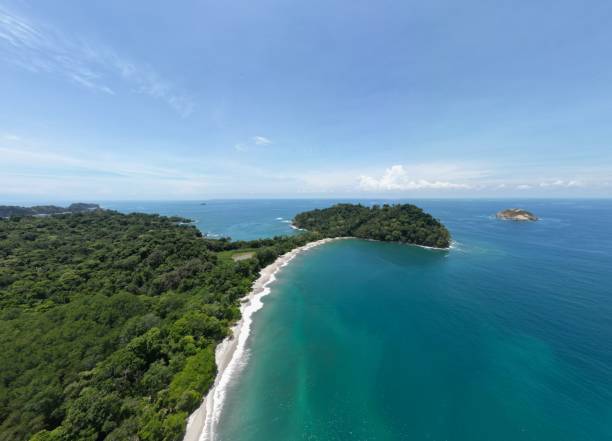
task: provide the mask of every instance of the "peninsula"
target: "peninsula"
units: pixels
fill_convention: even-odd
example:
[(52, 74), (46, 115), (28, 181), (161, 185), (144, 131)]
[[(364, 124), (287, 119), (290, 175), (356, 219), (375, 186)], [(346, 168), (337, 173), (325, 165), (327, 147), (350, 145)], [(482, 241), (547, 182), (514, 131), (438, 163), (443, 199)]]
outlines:
[(14, 216), (35, 216), (56, 214), (69, 213), (78, 213), (91, 210), (100, 209), (99, 204), (83, 203), (74, 203), (66, 207), (61, 207), (53, 205), (45, 205), (28, 207), (0, 205), (0, 218), (6, 218)]
[(370, 207), (352, 204), (339, 204), (325, 209), (318, 209), (298, 214), (293, 221), (294, 227), (321, 234), (326, 237), (336, 237), (349, 236), (358, 238), (405, 243), (438, 248), (448, 248), (450, 244), (450, 233), (438, 220), (415, 205), (407, 204), (374, 206)]
[(497, 219), (520, 221), (537, 221), (538, 217), (532, 213), (523, 209), (517, 208), (506, 209), (498, 212), (496, 215)]
[(234, 336), (250, 298), (258, 297), (275, 272), (300, 251), (344, 235), (368, 239), (395, 241), (447, 248), (450, 235), (440, 222), (413, 205), (389, 205), (370, 207), (344, 204), (296, 215), (294, 223), (308, 230), (287, 236), (247, 241), (207, 238), (187, 219), (145, 214), (123, 214), (109, 210), (86, 209), (73, 213), (44, 216), (18, 215), (0, 219), (0, 363), (0, 438), (39, 441), (101, 440), (181, 441), (189, 415), (198, 407), (214, 383), (219, 368), (215, 359), (216, 346)]

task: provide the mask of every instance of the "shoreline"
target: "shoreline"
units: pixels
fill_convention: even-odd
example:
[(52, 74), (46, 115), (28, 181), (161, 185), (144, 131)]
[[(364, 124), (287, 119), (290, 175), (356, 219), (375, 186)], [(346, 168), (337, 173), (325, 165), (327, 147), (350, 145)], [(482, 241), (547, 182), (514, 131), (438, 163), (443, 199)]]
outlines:
[[(271, 292), (270, 286), (276, 279), (276, 274), (302, 252), (323, 244), (338, 240), (349, 239), (359, 239), (354, 237), (337, 237), (333, 238), (326, 238), (311, 242), (290, 251), (278, 257), (274, 262), (260, 270), (259, 276), (253, 284), (251, 291), (240, 300), (240, 306), (241, 318), (230, 328), (230, 336), (226, 337), (215, 349), (215, 359), (218, 371), (213, 385), (205, 396), (200, 406), (188, 417), (187, 424), (183, 441), (214, 441), (217, 427), (225, 400), (226, 390), (230, 382), (245, 364), (244, 360), (247, 350), (246, 344), (251, 331), (252, 315), (263, 307), (262, 299)], [(431, 250), (448, 251), (453, 248), (439, 248), (413, 244), (405, 244)], [(361, 239), (366, 241), (383, 242), (375, 239)], [(292, 228), (303, 230), (292, 225)]]
[[(344, 237), (340, 237), (335, 239), (356, 239), (376, 242), (395, 243), (399, 244), (419, 247), (425, 249), (444, 251), (452, 250), (453, 246), (452, 246), (454, 241), (451, 240), (451, 244), (446, 248), (437, 247), (405, 242), (395, 241), (387, 241), (376, 239), (363, 238), (352, 236), (348, 236)], [(300, 231), (309, 231), (303, 228), (300, 228), (291, 223), (290, 226), (292, 229)]]
[(327, 238), (307, 243), (280, 256), (271, 264), (261, 270), (259, 278), (254, 282), (251, 290), (246, 296), (242, 298), (240, 307), (241, 317), (235, 325), (230, 329), (230, 336), (226, 337), (217, 347), (215, 351), (215, 359), (218, 371), (213, 385), (205, 396), (200, 406), (188, 417), (187, 424), (183, 441), (214, 441), (217, 427), (225, 399), (227, 386), (244, 365), (243, 360), (246, 353), (246, 344), (251, 331), (252, 315), (263, 307), (262, 298), (270, 293), (269, 285), (276, 280), (275, 275), (301, 252), (329, 242), (347, 238), (340, 237), (336, 238)]
[(354, 239), (363, 240), (373, 242), (387, 243), (391, 243), (417, 247), (430, 250), (443, 251), (448, 251), (452, 249), (452, 241), (448, 248), (443, 248), (423, 245), (405, 242), (393, 241), (385, 241), (377, 239), (362, 238), (356, 237), (349, 237)]

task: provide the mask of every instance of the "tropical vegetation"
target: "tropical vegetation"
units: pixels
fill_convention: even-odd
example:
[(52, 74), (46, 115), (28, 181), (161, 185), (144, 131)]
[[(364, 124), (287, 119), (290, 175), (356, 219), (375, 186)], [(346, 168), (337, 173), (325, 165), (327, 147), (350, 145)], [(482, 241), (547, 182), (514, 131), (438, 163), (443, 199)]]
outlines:
[[(248, 292), (261, 267), (273, 261), (278, 255), (312, 240), (312, 235), (276, 238), (247, 242), (207, 239), (185, 219), (139, 214), (126, 215), (102, 210), (86, 213), (39, 217), (14, 217), (0, 221), (0, 406), (0, 440), (179, 440), (183, 432), (187, 415), (196, 408), (215, 377), (214, 348), (227, 335), (230, 325), (239, 317), (238, 300)], [(243, 248), (256, 251), (253, 258), (236, 262), (222, 253)]]
[(185, 218), (141, 214), (126, 214), (104, 210), (87, 210), (78, 213), (43, 216), (14, 216), (0, 220), (0, 416), (0, 441), (28, 440), (37, 441), (122, 441), (126, 440), (161, 441), (181, 440), (188, 415), (197, 407), (216, 376), (215, 346), (228, 335), (230, 327), (239, 317), (239, 300), (249, 291), (261, 268), (273, 262), (278, 256), (315, 239), (348, 235), (447, 247), (449, 234), (440, 223), (412, 205), (369, 207), (346, 204), (296, 215), (295, 225), (310, 230), (297, 235), (250, 241), (206, 238)]
[(440, 222), (417, 206), (411, 204), (383, 205), (375, 205), (371, 207), (353, 204), (338, 204), (328, 208), (314, 210), (298, 214), (294, 219), (293, 224), (297, 227), (329, 237), (349, 236), (353, 237), (406, 243), (439, 248), (448, 248), (450, 244), (450, 233)]
[(82, 203), (74, 203), (66, 207), (62, 207), (53, 205), (42, 205), (29, 207), (13, 206), (0, 205), (0, 218), (6, 218), (16, 216), (29, 216), (44, 215), (68, 213), (74, 213), (83, 212), (100, 208), (98, 204)]

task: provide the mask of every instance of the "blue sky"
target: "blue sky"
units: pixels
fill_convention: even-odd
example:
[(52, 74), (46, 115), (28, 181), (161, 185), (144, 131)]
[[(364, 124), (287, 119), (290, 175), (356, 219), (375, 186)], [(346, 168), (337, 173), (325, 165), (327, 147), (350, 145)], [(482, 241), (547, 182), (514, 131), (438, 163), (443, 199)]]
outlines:
[(5, 201), (34, 200), (193, 199), (222, 197), (554, 197), (612, 197), (612, 2), (595, 0), (587, 2), (558, 0), (504, 1), (269, 1), (97, 1), (65, 0), (61, 2), (0, 0), (0, 198)]

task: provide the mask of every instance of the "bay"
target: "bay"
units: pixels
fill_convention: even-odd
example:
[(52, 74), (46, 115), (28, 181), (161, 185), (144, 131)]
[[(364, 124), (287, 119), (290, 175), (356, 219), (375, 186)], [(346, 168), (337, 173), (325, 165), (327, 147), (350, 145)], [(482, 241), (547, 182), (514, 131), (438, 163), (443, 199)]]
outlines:
[[(226, 441), (325, 440), (612, 440), (612, 202), (604, 200), (424, 200), (414, 202), (445, 222), (455, 241), (451, 251), (435, 251), (405, 245), (353, 240), (333, 242), (301, 254), (279, 273), (263, 309), (256, 313), (245, 366), (229, 387), (217, 438)], [(330, 205), (336, 201), (211, 201), (201, 208), (198, 227), (240, 239), (293, 233), (284, 220), (305, 209)], [(492, 216), (497, 210), (514, 206), (524, 207), (543, 218), (534, 224), (499, 221)], [(179, 205), (149, 208), (155, 212), (195, 217)]]

